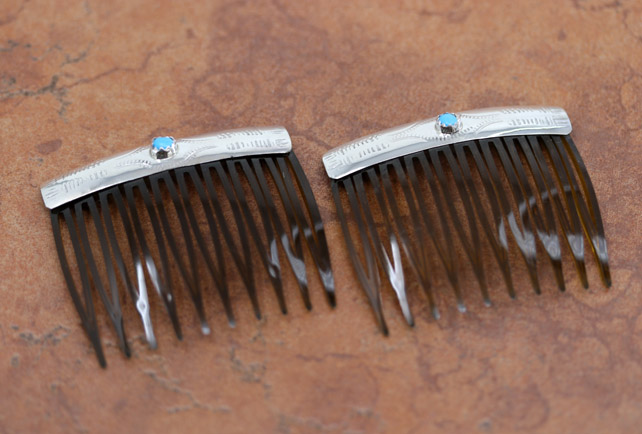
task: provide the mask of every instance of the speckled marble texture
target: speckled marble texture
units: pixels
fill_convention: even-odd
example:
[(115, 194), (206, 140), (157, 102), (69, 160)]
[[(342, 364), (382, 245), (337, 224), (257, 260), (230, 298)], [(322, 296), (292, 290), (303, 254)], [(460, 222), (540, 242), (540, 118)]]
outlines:
[[(642, 85), (642, 3), (638, 0), (502, 0), (485, 3), (471, 0), (184, 1), (88, 1), (3, 0), (0, 4), (0, 390), (0, 432), (109, 432), (368, 433), (637, 432), (642, 424)], [(142, 329), (133, 315), (126, 320), (134, 353), (130, 361), (121, 355), (103, 314), (100, 323), (109, 369), (100, 370), (65, 287), (39, 186), (43, 182), (94, 160), (147, 143), (156, 135), (186, 136), (228, 128), (273, 124), (286, 125), (316, 194), (326, 225), (337, 282), (338, 307), (331, 311), (316, 280), (312, 286), (314, 310), (306, 313), (293, 285), (288, 286), (291, 314), (282, 317), (270, 289), (261, 293), (264, 321), (254, 321), (248, 299), (238, 286), (233, 295), (239, 326), (229, 330), (215, 295), (208, 299), (213, 336), (201, 336), (190, 307), (180, 307), (186, 339), (176, 342), (168, 319), (157, 306), (153, 307), (160, 349), (151, 352), (142, 342)], [(590, 291), (583, 291), (567, 260), (567, 293), (556, 292), (551, 271), (543, 272), (544, 295), (534, 296), (524, 275), (517, 280), (518, 300), (509, 300), (502, 285), (492, 290), (493, 308), (485, 308), (474, 283), (466, 292), (469, 312), (462, 316), (444, 295), (441, 301), (442, 320), (433, 321), (418, 290), (413, 291), (417, 327), (407, 328), (387, 286), (383, 300), (392, 336), (381, 336), (349, 263), (320, 157), (327, 149), (370, 132), (442, 113), (490, 105), (562, 105), (572, 118), (574, 138), (589, 168), (603, 213), (611, 257), (613, 288), (607, 292), (600, 286), (596, 266), (589, 261)]]

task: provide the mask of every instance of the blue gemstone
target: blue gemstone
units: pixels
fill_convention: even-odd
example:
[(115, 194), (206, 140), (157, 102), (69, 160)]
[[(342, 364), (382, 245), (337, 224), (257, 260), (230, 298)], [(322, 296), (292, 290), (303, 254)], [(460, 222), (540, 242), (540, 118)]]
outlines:
[(171, 149), (174, 143), (174, 139), (170, 137), (157, 137), (153, 139), (153, 141), (152, 145), (155, 150), (166, 150)]
[(439, 115), (438, 119), (441, 127), (453, 127), (457, 125), (457, 118), (454, 114), (450, 113), (442, 113), (444, 114)]

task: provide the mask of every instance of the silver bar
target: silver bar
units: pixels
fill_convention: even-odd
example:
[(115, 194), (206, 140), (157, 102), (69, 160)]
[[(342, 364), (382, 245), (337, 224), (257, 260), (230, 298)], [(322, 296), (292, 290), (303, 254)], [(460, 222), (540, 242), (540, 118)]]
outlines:
[(454, 113), (459, 120), (454, 133), (444, 133), (437, 117), (404, 125), (369, 135), (347, 143), (324, 154), (323, 162), (329, 178), (338, 179), (379, 163), (424, 150), (471, 140), (518, 135), (568, 135), (572, 129), (571, 123), (566, 111), (558, 107), (498, 107)]
[(156, 159), (149, 146), (143, 147), (96, 162), (47, 183), (40, 189), (46, 208), (52, 209), (100, 190), (129, 181), (171, 169), (231, 158), (267, 154), (284, 154), (290, 152), (292, 148), (291, 138), (284, 127), (275, 127), (253, 128), (231, 130), (175, 140), (175, 154), (165, 159)]

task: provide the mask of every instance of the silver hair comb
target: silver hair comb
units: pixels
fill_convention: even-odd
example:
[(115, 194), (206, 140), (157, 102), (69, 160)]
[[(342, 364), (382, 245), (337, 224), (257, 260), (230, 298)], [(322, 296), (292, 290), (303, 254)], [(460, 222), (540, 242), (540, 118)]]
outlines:
[(123, 354), (130, 355), (124, 327), (121, 303), (125, 293), (129, 293), (142, 322), (147, 342), (152, 349), (157, 346), (150, 314), (149, 282), (158, 295), (170, 318), (177, 337), (182, 338), (176, 303), (176, 289), (172, 274), (178, 274), (192, 299), (204, 334), (210, 334), (203, 299), (202, 267), (206, 269), (220, 296), (229, 324), (235, 324), (228, 288), (230, 271), (225, 269), (230, 257), (248, 293), (256, 317), (261, 318), (254, 267), (262, 268), (268, 275), (282, 312), (287, 312), (282, 280), (282, 265), (279, 258), (279, 243), (295, 277), (306, 307), (311, 309), (303, 248), (304, 241), (308, 246), (330, 304), (335, 305), (334, 282), (322, 220), (309, 183), (294, 153), (288, 132), (282, 126), (234, 130), (188, 138), (156, 137), (150, 147), (144, 147), (95, 163), (50, 182), (40, 189), (45, 205), (50, 209), (55, 243), (69, 292), (101, 365), (107, 366), (98, 331), (92, 292), (96, 291), (107, 312)]
[[(442, 114), (437, 117), (376, 133), (345, 144), (326, 153), (323, 160), (327, 173), (332, 179), (332, 191), (350, 256), (358, 278), (368, 297), (381, 330), (388, 333), (382, 309), (379, 268), (383, 270), (396, 294), (406, 321), (412, 326), (414, 321), (407, 298), (402, 253), (427, 297), (433, 316), (439, 318), (431, 280), (432, 262), (440, 263), (455, 294), (459, 311), (465, 311), (460, 281), (461, 261), (469, 262), (480, 288), (485, 304), (491, 305), (484, 263), (492, 261), (483, 257), (482, 248), (488, 245), (492, 259), (499, 267), (510, 297), (515, 297), (509, 258), (509, 238), (513, 239), (523, 259), (534, 290), (541, 293), (536, 263), (538, 247), (543, 249), (550, 260), (559, 290), (565, 290), (559, 230), (572, 257), (583, 287), (588, 287), (585, 259), (585, 236), (596, 260), (605, 287), (611, 284), (605, 235), (596, 196), (585, 166), (570, 136), (572, 127), (566, 111), (555, 107), (518, 107), (514, 108), (496, 108)], [(459, 255), (457, 245), (465, 252)]]

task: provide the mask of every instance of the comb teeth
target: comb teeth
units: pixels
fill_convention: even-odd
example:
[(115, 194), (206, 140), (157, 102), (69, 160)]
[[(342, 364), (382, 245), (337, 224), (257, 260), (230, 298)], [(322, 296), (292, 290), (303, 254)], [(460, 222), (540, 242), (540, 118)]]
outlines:
[[(107, 366), (98, 331), (94, 291), (98, 294), (117, 336), (120, 348), (127, 357), (131, 354), (124, 329), (121, 305), (125, 293), (129, 294), (140, 317), (149, 347), (155, 348), (157, 343), (151, 318), (151, 305), (160, 303), (165, 307), (177, 337), (182, 339), (176, 296), (181, 287), (187, 289), (204, 335), (212, 332), (207, 319), (204, 293), (213, 282), (230, 325), (236, 324), (228, 287), (231, 279), (230, 270), (239, 275), (249, 297), (256, 317), (261, 318), (257, 279), (260, 273), (266, 273), (274, 290), (281, 312), (288, 313), (283, 287), (283, 274), (291, 272), (297, 282), (305, 307), (311, 309), (304, 249), (307, 245), (330, 304), (335, 305), (334, 284), (327, 243), (319, 211), (310, 187), (294, 152), (283, 155), (243, 157), (172, 169), (114, 186), (53, 209), (51, 215), (55, 243), (66, 282), (84, 328), (96, 352), (100, 365)], [(95, 230), (95, 236), (87, 231), (90, 224)], [(280, 250), (284, 253), (286, 266), (280, 259)], [(149, 283), (157, 296), (150, 295)], [(69, 239), (65, 244), (62, 228)], [(70, 265), (69, 257), (74, 260), (76, 267)], [(230, 224), (230, 213), (235, 223)]]
[[(332, 181), (332, 190), (349, 253), (358, 278), (368, 297), (381, 331), (388, 333), (382, 309), (380, 271), (384, 274), (396, 293), (404, 317), (410, 326), (414, 323), (406, 295), (407, 282), (404, 278), (401, 253), (426, 296), (433, 317), (439, 318), (433, 286), (435, 266), (442, 269), (454, 293), (459, 311), (465, 311), (461, 275), (463, 267), (470, 267), (486, 305), (491, 304), (486, 272), (489, 261), (497, 264), (510, 298), (515, 297), (509, 254), (510, 244), (515, 244), (536, 294), (541, 292), (538, 270), (538, 255), (548, 257), (559, 290), (565, 291), (562, 251), (568, 249), (582, 285), (588, 287), (584, 246), (587, 239), (605, 287), (611, 284), (604, 230), (594, 190), (584, 164), (570, 135), (527, 135), (477, 139), (435, 147), (375, 164)], [(486, 258), (483, 253), (486, 247), (493, 253)], [(464, 251), (458, 255), (457, 245)]]

